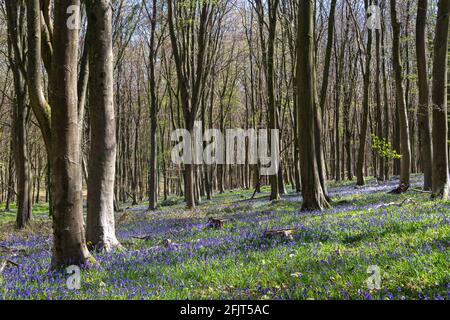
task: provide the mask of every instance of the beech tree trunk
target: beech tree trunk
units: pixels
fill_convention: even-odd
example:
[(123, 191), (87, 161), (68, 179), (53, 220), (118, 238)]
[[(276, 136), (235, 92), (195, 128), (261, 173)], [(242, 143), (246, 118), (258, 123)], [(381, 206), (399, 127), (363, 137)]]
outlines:
[[(16, 204), (17, 208), (16, 221), (16, 228), (20, 230), (24, 228), (29, 222), (32, 216), (32, 207), (30, 195), (30, 172), (27, 145), (27, 136), (26, 119), (28, 112), (28, 107), (26, 103), (27, 88), (25, 80), (25, 75), (23, 71), (20, 67), (20, 63), (25, 60), (25, 49), (22, 44), (25, 39), (24, 29), (18, 27), (25, 24), (24, 3), (17, 1), (6, 1), (6, 7), (9, 39), (8, 40), (10, 55), (10, 65), (13, 72), (15, 96), (13, 111), (12, 147), (14, 155), (14, 163), (16, 172), (17, 182), (16, 186), (17, 190), (17, 197)], [(12, 176), (11, 170), (9, 175)]]
[[(382, 112), (382, 108), (381, 77), (381, 34), (380, 30), (376, 30), (376, 36), (375, 34), (376, 40), (376, 83), (375, 85), (376, 89), (375, 93), (376, 97), (376, 120), (377, 128), (376, 130), (378, 138), (383, 138), (383, 131)], [(385, 180), (384, 172), (385, 166), (385, 157), (382, 155), (378, 155), (378, 161), (379, 165), (376, 173), (378, 180), (383, 181)]]
[(433, 117), (433, 149), (434, 155), (432, 181), (432, 191), (434, 197), (441, 197), (446, 200), (449, 195), (448, 150), (448, 141), (447, 88), (448, 49), (449, 18), (450, 4), (450, 0), (440, 0), (438, 4), (438, 10), (434, 44), (433, 83), (432, 95)]
[(52, 72), (50, 78), (50, 97), (51, 105), (56, 106), (52, 109), (51, 120), (51, 134), (52, 198), (54, 243), (52, 264), (53, 268), (70, 265), (84, 265), (93, 259), (88, 250), (86, 244), (83, 216), (82, 191), (82, 184), (78, 122), (77, 72), (79, 31), (67, 27), (67, 18), (68, 6), (81, 4), (78, 0), (55, 0), (55, 12), (54, 47), (52, 63)]
[[(278, 130), (277, 120), (278, 108), (275, 104), (275, 68), (274, 61), (277, 19), (279, 0), (269, 1), (269, 33), (267, 45), (267, 76), (269, 119), (269, 126), (271, 130)], [(271, 193), (269, 198), (272, 200), (280, 200), (280, 185), (279, 175), (282, 174), (281, 163), (277, 163), (278, 168), (277, 173), (270, 176)], [(270, 143), (275, 143), (269, 139)]]
[[(258, 17), (261, 51), (266, 80), (267, 92), (268, 121), (269, 129), (274, 130), (278, 129), (277, 119), (278, 109), (275, 103), (275, 68), (274, 61), (277, 19), (279, 0), (270, 0), (267, 2), (268, 20), (267, 24), (265, 20), (265, 6), (261, 0), (256, 0), (255, 5)], [(281, 164), (277, 163), (277, 172), (269, 177), (271, 189), (270, 200), (276, 200), (280, 199), (280, 181), (279, 177)], [(267, 42), (264, 36), (266, 27), (267, 29), (268, 33)], [(270, 141), (270, 130), (269, 132), (268, 141)]]
[(321, 210), (329, 206), (324, 193), (320, 182), (319, 173), (318, 159), (315, 147), (315, 111), (318, 106), (316, 100), (316, 79), (314, 61), (314, 17), (313, 13), (314, 3), (312, 0), (305, 0), (300, 2), (299, 7), (298, 24), (297, 53), (297, 68), (296, 77), (298, 106), (299, 110), (298, 114), (299, 118), (298, 123), (301, 124), (299, 129), (300, 157), (301, 180), (302, 186), (303, 203), (302, 210), (308, 211), (315, 210)]
[(23, 77), (18, 69), (14, 67), (15, 98), (14, 117), (14, 126), (13, 130), (14, 134), (14, 142), (13, 146), (14, 152), (14, 158), (17, 181), (16, 185), (17, 191), (17, 198), (16, 203), (17, 207), (16, 222), (16, 228), (20, 230), (27, 226), (31, 219), (32, 215), (32, 209), (29, 186), (30, 178), (30, 174), (27, 145), (27, 138), (26, 119), (28, 111), (25, 100), (26, 94), (26, 88)]
[(319, 162), (318, 161), (319, 176), (323, 191), (325, 192), (325, 196), (327, 196), (326, 179), (326, 173), (325, 160), (322, 142), (322, 122), (323, 112), (327, 98), (328, 87), (329, 79), (329, 72), (331, 61), (331, 56), (333, 47), (335, 28), (335, 18), (336, 4), (337, 0), (332, 0), (330, 4), (330, 12), (328, 22), (328, 28), (327, 43), (325, 57), (325, 64), (323, 72), (323, 80), (320, 97), (320, 103), (316, 115), (315, 135), (316, 151), (318, 156)]
[(416, 25), (416, 47), (417, 57), (418, 79), (419, 98), (418, 115), (419, 134), (420, 144), (420, 150), (424, 175), (424, 190), (431, 190), (432, 184), (432, 149), (430, 123), (429, 98), (428, 75), (427, 57), (426, 48), (426, 25), (428, 5), (428, 0), (418, 0), (418, 9)]
[(404, 92), (402, 65), (400, 51), (400, 24), (397, 18), (396, 4), (396, 0), (391, 0), (391, 14), (393, 34), (393, 65), (395, 76), (396, 94), (396, 98), (398, 109), (400, 128), (400, 145), (401, 155), (400, 180), (400, 185), (396, 192), (403, 192), (407, 191), (410, 185), (411, 150), (410, 146), (408, 117)]
[[(384, 137), (386, 141), (389, 141), (390, 133), (389, 135), (390, 121), (390, 115), (392, 114), (390, 111), (390, 107), (388, 93), (388, 83), (386, 67), (386, 61), (387, 57), (385, 45), (386, 42), (385, 37), (386, 31), (386, 27), (382, 20), (381, 43), (382, 64), (383, 86), (383, 92), (384, 114)], [(385, 162), (384, 175), (384, 179), (389, 181), (389, 166), (390, 162), (387, 158)]]
[(149, 196), (149, 210), (156, 210), (158, 205), (157, 178), (158, 173), (157, 170), (157, 112), (158, 114), (156, 87), (155, 70), (156, 48), (155, 39), (157, 12), (157, 0), (152, 0), (152, 14), (148, 13), (151, 18), (151, 24), (149, 48), (149, 64), (150, 98), (150, 150), (149, 173), (149, 188), (148, 192)]
[[(370, 74), (372, 51), (372, 30), (369, 29), (367, 37), (366, 56), (366, 63), (364, 73), (364, 88), (363, 107), (363, 111), (361, 129), (359, 139), (359, 147), (356, 172), (357, 182), (357, 186), (361, 186), (365, 185), (364, 172), (364, 168), (366, 157), (366, 147), (368, 126), (370, 107)], [(366, 0), (365, 5), (366, 9), (368, 8), (368, 4), (367, 0)]]
[(113, 60), (112, 37), (112, 11), (109, 0), (92, 0), (87, 2), (87, 10), (89, 27), (89, 59), (90, 63), (89, 96), (91, 142), (89, 160), (88, 189), (87, 239), (89, 246), (96, 250), (110, 251), (120, 245), (115, 234), (114, 201), (115, 168), (116, 154), (116, 124), (114, 110), (113, 83)]

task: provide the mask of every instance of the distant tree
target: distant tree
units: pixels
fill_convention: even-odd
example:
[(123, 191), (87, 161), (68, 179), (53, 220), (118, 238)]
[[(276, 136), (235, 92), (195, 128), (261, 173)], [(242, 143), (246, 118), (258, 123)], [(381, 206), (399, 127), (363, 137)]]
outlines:
[(15, 96), (13, 110), (13, 128), (12, 133), (14, 158), (17, 180), (17, 202), (16, 229), (23, 229), (30, 222), (32, 214), (32, 208), (30, 192), (30, 169), (27, 145), (27, 124), (28, 106), (26, 101), (27, 97), (27, 85), (23, 68), (21, 68), (26, 59), (26, 31), (24, 27), (26, 23), (25, 18), (25, 4), (21, 1), (6, 1), (5, 4), (7, 16), (9, 50), (10, 50), (9, 58), (14, 80), (14, 92)]
[(150, 103), (150, 120), (151, 124), (150, 133), (150, 150), (149, 173), (149, 210), (156, 210), (158, 203), (158, 193), (157, 178), (158, 174), (157, 169), (157, 127), (158, 105), (156, 77), (156, 67), (155, 67), (157, 56), (159, 46), (157, 42), (156, 30), (158, 9), (156, 0), (152, 0), (150, 11), (146, 5), (145, 7), (150, 23), (150, 38), (148, 42), (149, 55), (148, 60), (148, 70), (150, 98), (149, 105)]
[(396, 101), (398, 107), (399, 113), (400, 130), (401, 160), (400, 185), (394, 192), (397, 193), (401, 193), (405, 192), (409, 189), (410, 185), (411, 157), (410, 139), (408, 118), (403, 81), (403, 72), (400, 48), (400, 34), (401, 24), (398, 19), (397, 15), (396, 0), (391, 0), (390, 4), (393, 35), (393, 47), (392, 51), (393, 59), (393, 65), (395, 77)]
[(419, 0), (416, 25), (416, 47), (417, 57), (418, 79), (419, 98), (418, 115), (419, 135), (424, 173), (424, 190), (431, 190), (432, 184), (432, 148), (430, 122), (430, 113), (428, 77), (428, 71), (426, 45), (426, 28), (428, 5), (428, 0)]
[[(373, 39), (372, 30), (369, 28), (367, 38), (367, 43), (365, 51), (365, 55), (366, 55), (364, 72), (363, 105), (363, 110), (361, 128), (359, 139), (359, 145), (356, 172), (357, 181), (357, 185), (361, 186), (365, 185), (364, 172), (364, 167), (366, 156), (367, 132), (368, 130), (370, 106), (370, 85), (371, 83), (370, 78), (371, 72), (372, 46)], [(368, 0), (364, 1), (366, 11), (368, 12), (369, 4)]]
[(315, 119), (316, 123), (315, 128), (315, 137), (316, 151), (318, 156), (319, 176), (322, 187), (326, 197), (328, 198), (326, 180), (326, 171), (322, 139), (322, 125), (323, 111), (325, 108), (329, 86), (329, 76), (332, 52), (334, 44), (335, 30), (335, 16), (337, 0), (332, 0), (330, 4), (330, 11), (328, 21), (328, 29), (325, 59), (325, 63), (323, 71), (321, 91), (319, 101), (319, 107), (316, 113)]
[[(168, 11), (167, 9), (169, 31), (172, 49), (176, 70), (180, 95), (180, 101), (183, 112), (185, 128), (192, 134), (194, 129), (194, 125), (199, 108), (201, 95), (204, 85), (205, 74), (208, 68), (205, 64), (210, 42), (209, 40), (211, 35), (209, 31), (215, 21), (214, 16), (217, 6), (216, 2), (194, 0), (189, 3), (189, 10), (185, 10), (186, 5), (185, 1), (168, 0)], [(184, 165), (185, 198), (189, 209), (195, 208), (198, 197), (195, 192), (195, 187), (194, 164), (190, 163)]]
[[(275, 58), (275, 49), (276, 35), (279, 0), (267, 0), (268, 22), (265, 18), (265, 6), (261, 0), (255, 0), (255, 4), (258, 20), (262, 58), (264, 67), (267, 91), (268, 120), (270, 129), (278, 129), (278, 110), (275, 99), (275, 70), (274, 66)], [(272, 200), (278, 200), (280, 197), (280, 193), (278, 173), (270, 176), (271, 193), (270, 198)], [(265, 36), (266, 30), (268, 35), (266, 40)]]

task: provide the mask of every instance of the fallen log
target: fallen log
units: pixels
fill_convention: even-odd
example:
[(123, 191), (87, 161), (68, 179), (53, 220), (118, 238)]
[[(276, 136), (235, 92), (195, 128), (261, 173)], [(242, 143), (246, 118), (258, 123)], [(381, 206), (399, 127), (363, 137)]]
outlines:
[(8, 247), (3, 245), (0, 245), (0, 252), (3, 253), (24, 253), (25, 251), (24, 249), (20, 249)]
[(139, 240), (148, 241), (149, 241), (153, 238), (150, 236), (132, 236), (131, 238)]
[(289, 240), (293, 240), (293, 235), (297, 233), (298, 231), (298, 229), (279, 229), (277, 230), (266, 230), (264, 233), (264, 237), (269, 238), (279, 237), (280, 238)]

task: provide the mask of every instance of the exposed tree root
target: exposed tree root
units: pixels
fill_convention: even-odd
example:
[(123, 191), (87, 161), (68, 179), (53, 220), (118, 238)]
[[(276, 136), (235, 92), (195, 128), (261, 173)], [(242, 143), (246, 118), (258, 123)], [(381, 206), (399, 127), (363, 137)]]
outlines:
[(400, 186), (393, 190), (388, 193), (391, 194), (401, 194), (406, 193), (409, 189), (410, 186), (409, 185), (401, 184)]

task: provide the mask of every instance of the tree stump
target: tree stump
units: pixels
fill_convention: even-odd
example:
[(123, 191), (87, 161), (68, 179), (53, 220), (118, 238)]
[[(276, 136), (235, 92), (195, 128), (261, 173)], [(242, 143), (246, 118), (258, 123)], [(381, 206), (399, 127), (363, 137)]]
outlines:
[(224, 228), (225, 225), (231, 222), (231, 220), (229, 219), (222, 219), (210, 218), (208, 221), (208, 227), (213, 228), (220, 229)]

